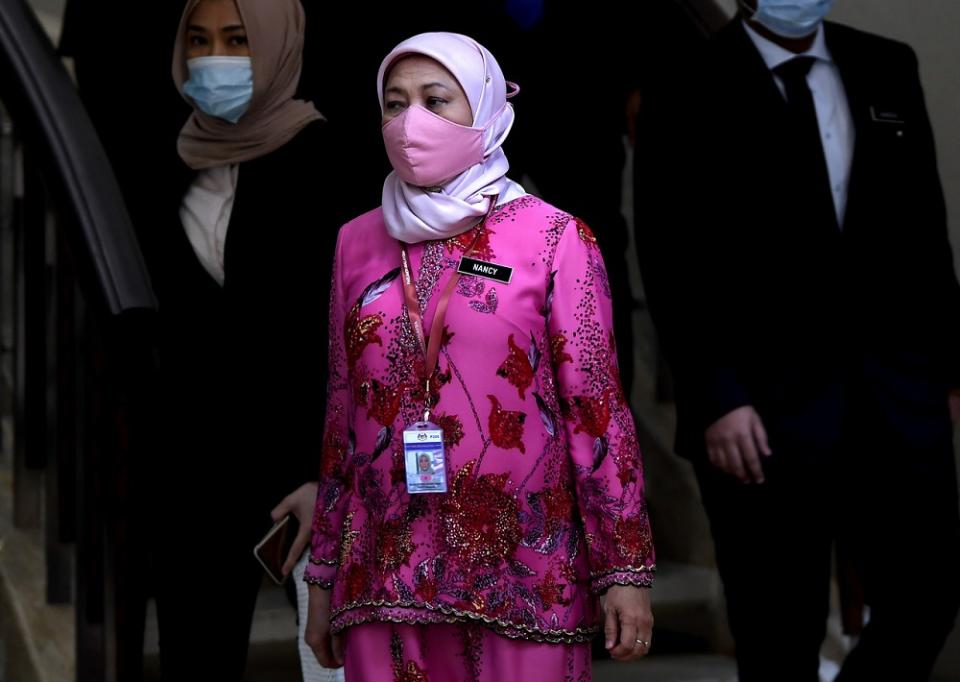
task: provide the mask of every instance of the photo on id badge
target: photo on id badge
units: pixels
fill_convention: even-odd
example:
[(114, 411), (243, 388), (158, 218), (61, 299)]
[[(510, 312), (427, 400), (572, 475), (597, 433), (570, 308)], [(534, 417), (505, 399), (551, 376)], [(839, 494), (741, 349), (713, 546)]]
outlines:
[(403, 438), (408, 494), (443, 493), (447, 491), (445, 472), (445, 461), (442, 429), (436, 425), (429, 422), (419, 422), (404, 430)]

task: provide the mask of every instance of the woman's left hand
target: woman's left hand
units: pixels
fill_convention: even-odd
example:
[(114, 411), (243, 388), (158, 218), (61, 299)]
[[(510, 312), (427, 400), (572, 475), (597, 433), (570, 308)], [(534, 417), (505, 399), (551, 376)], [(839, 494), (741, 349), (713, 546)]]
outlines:
[(601, 604), (604, 616), (604, 627), (605, 647), (616, 661), (635, 661), (646, 655), (650, 650), (653, 626), (650, 592), (648, 588), (614, 585), (608, 589), (606, 595), (601, 597)]
[(312, 523), (316, 502), (318, 487), (317, 483), (311, 482), (303, 485), (285, 498), (271, 513), (274, 522), (278, 522), (288, 514), (292, 514), (297, 520), (299, 524), (299, 530), (286, 560), (282, 568), (283, 576), (289, 575), (304, 552), (310, 540)]

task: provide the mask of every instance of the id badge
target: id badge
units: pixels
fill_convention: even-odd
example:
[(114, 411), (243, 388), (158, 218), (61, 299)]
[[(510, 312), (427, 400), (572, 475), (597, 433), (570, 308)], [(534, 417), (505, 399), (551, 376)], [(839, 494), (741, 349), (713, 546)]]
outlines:
[(442, 428), (430, 422), (417, 422), (403, 431), (403, 442), (406, 472), (407, 487), (409, 494), (436, 493), (447, 493), (447, 484), (445, 470), (445, 458)]

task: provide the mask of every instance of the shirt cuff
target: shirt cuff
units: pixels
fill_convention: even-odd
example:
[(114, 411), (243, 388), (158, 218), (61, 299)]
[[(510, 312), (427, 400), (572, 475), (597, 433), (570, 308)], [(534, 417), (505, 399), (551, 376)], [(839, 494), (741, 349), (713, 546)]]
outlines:
[(324, 589), (332, 589), (334, 580), (338, 569), (338, 562), (332, 561), (327, 561), (311, 557), (307, 565), (304, 576), (304, 582), (312, 585), (316, 585)]
[(611, 587), (615, 585), (653, 588), (655, 566), (637, 568), (631, 567), (613, 569), (607, 572), (592, 576), (591, 581), (591, 590), (598, 595), (602, 595)]

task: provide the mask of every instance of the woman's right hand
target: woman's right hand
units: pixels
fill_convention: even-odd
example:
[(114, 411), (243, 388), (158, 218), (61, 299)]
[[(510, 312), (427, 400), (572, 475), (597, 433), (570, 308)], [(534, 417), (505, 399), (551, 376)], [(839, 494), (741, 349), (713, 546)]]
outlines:
[(309, 585), (308, 614), (304, 638), (306, 643), (311, 649), (322, 666), (326, 668), (335, 669), (343, 666), (343, 659), (342, 640), (341, 636), (331, 634), (330, 625), (330, 603), (331, 591), (315, 585)]

